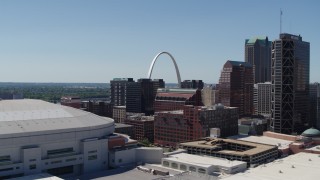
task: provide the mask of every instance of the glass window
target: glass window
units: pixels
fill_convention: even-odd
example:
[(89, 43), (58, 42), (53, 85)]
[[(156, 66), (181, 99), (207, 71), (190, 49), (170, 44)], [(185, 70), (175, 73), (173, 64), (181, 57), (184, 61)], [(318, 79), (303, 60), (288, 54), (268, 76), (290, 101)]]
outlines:
[(169, 167), (169, 162), (167, 161), (163, 161), (163, 166), (168, 167)]
[(30, 170), (35, 169), (36, 169), (36, 165), (34, 164), (30, 165), (29, 168)]
[(171, 167), (175, 169), (178, 169), (178, 164), (176, 163), (171, 163)]
[(90, 155), (92, 156), (88, 156), (88, 160), (96, 160), (97, 159), (97, 155)]
[(206, 170), (202, 168), (200, 168), (199, 167), (198, 172), (204, 174), (206, 173)]
[(182, 170), (186, 171), (187, 169), (186, 165), (181, 164), (180, 166), (180, 170)]

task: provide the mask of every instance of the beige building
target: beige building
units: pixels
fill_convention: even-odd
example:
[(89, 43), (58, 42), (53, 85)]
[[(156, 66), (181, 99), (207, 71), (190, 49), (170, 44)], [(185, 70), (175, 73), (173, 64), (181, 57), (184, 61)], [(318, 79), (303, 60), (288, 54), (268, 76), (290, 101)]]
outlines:
[(113, 109), (113, 118), (116, 123), (124, 123), (124, 121), (126, 117), (126, 106), (114, 106)]
[(218, 103), (218, 90), (216, 90), (211, 87), (204, 87), (201, 91), (202, 99), (202, 103), (203, 101), (204, 106), (213, 106), (213, 105)]

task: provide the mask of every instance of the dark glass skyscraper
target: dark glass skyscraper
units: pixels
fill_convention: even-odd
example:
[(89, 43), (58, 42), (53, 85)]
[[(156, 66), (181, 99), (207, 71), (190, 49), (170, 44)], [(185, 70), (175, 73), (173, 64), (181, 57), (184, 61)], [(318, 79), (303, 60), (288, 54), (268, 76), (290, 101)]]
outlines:
[(302, 37), (285, 33), (280, 34), (280, 38), (272, 42), (272, 66), (271, 64), (272, 96), (271, 129), (275, 132), (287, 134), (291, 134), (300, 133), (311, 125), (308, 118), (309, 90), (309, 80), (310, 58), (310, 46), (309, 42), (302, 41)]
[(253, 66), (254, 76), (254, 83), (263, 83), (271, 80), (271, 41), (268, 40), (268, 37), (264, 36), (262, 37), (257, 37), (245, 40), (245, 61), (249, 63)]
[(114, 79), (110, 81), (111, 91), (111, 103), (115, 106), (126, 106), (126, 99), (127, 87), (128, 83), (133, 82), (134, 82), (133, 78), (114, 78)]
[(145, 113), (146, 115), (150, 115), (154, 113), (154, 103), (156, 95), (157, 89), (159, 88), (163, 88), (165, 84), (163, 80), (161, 79), (152, 80), (150, 79), (138, 79), (137, 82), (132, 82), (128, 83), (127, 87), (126, 102), (126, 110), (127, 112), (140, 113)]
[(219, 81), (218, 89), (219, 91), (219, 99), (222, 104), (226, 106), (235, 107), (239, 107), (239, 116), (248, 115), (252, 115), (254, 110), (253, 103), (253, 69), (251, 64), (246, 62), (232, 61), (228, 60), (224, 65)]

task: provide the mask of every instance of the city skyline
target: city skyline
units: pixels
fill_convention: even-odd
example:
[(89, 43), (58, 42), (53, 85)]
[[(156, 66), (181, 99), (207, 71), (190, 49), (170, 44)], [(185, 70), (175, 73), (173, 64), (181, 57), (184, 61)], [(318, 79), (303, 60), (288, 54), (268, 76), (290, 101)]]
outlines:
[[(107, 83), (114, 78), (118, 77), (123, 78), (131, 77), (135, 79), (146, 78), (149, 67), (154, 56), (161, 51), (166, 51), (172, 54), (176, 60), (181, 74), (181, 79), (200, 79), (207, 83), (217, 83), (224, 63), (228, 60), (244, 61), (244, 48), (245, 40), (260, 35), (267, 36), (272, 41), (279, 38), (280, 28), (280, 8), (283, 12), (283, 21), (282, 32), (302, 35), (305, 41), (310, 42), (310, 82), (320, 82), (320, 72), (316, 70), (320, 65), (317, 61), (320, 57), (320, 53), (316, 50), (320, 45), (320, 38), (317, 34), (320, 29), (320, 25), (314, 22), (314, 17), (319, 17), (320, 13), (317, 9), (320, 4), (317, 0), (307, 3), (299, 1), (274, 1), (262, 2), (248, 1), (244, 2), (230, 1), (186, 1), (182, 3), (178, 1), (133, 1), (48, 1), (44, 2), (35, 0), (26, 2), (20, 1), (0, 1), (0, 57), (1, 61), (0, 82), (92, 82)], [(173, 64), (169, 57), (162, 55), (156, 63), (152, 78), (157, 79), (161, 78), (170, 83), (177, 82)]]

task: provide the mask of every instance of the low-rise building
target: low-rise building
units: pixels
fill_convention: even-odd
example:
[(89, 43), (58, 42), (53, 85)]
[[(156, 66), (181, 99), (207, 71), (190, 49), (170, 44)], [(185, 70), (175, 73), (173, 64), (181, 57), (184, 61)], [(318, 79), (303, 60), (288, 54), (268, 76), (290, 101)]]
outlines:
[(205, 139), (190, 142), (180, 143), (180, 148), (187, 150), (188, 154), (198, 154), (229, 159), (230, 160), (237, 160), (247, 162), (249, 166), (254, 166), (269, 162), (275, 160), (279, 155), (277, 146), (268, 145), (264, 144), (248, 142), (237, 140), (228, 139), (208, 138), (203, 138)]
[(175, 147), (181, 142), (196, 140), (200, 138), (210, 136), (210, 128), (219, 128), (221, 133), (221, 137), (225, 137), (239, 134), (238, 133), (238, 108), (226, 107), (220, 104), (212, 107), (208, 107), (187, 105), (183, 107), (183, 110), (175, 111), (169, 111), (159, 112), (155, 114), (155, 120), (154, 124), (155, 132), (155, 144), (163, 146)]
[(132, 138), (136, 140), (141, 141), (147, 139), (148, 139), (149, 142), (153, 143), (154, 141), (154, 116), (143, 116), (140, 114), (135, 114), (137, 115), (128, 116), (125, 120), (125, 124), (127, 124), (132, 125), (134, 130), (133, 134), (134, 134)]
[(115, 123), (115, 133), (125, 134), (132, 138), (133, 136), (134, 138), (134, 126), (132, 125), (119, 123)]
[(205, 174), (212, 175), (212, 174), (217, 172), (221, 173), (233, 174), (239, 172), (245, 171), (247, 168), (247, 163), (245, 162), (235, 160), (235, 161), (228, 160), (226, 159), (216, 158), (205, 156), (195, 155), (184, 153), (177, 153), (179, 154), (174, 154), (169, 156), (169, 157), (162, 158), (162, 166), (167, 167), (173, 168), (174, 169), (178, 169), (182, 171), (187, 171), (196, 172), (201, 174)]
[(124, 121), (126, 117), (126, 106), (114, 106), (113, 109), (113, 119), (114, 119), (116, 123), (124, 123)]

